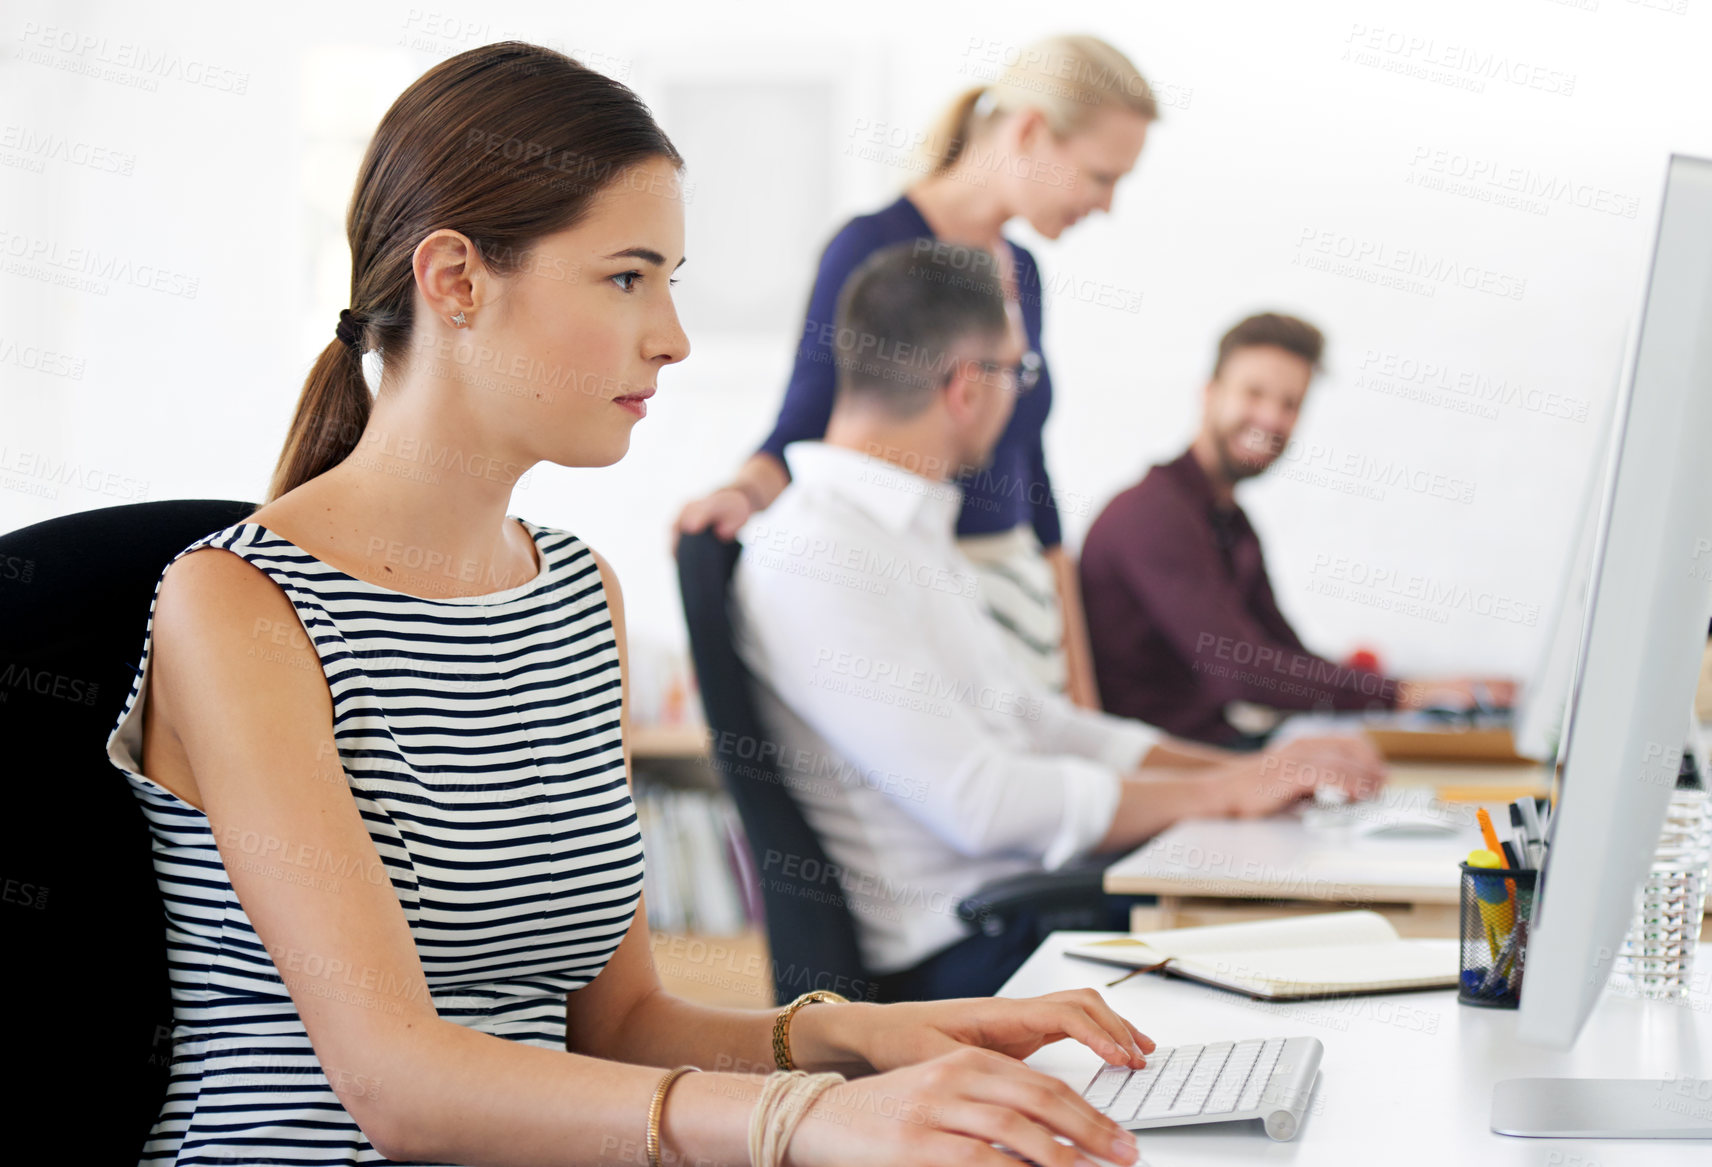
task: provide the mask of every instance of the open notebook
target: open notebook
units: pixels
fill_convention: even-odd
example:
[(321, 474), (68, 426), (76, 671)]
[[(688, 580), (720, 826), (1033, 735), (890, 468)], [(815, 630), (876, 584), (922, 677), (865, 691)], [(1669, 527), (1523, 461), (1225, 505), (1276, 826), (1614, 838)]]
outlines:
[(1458, 940), (1400, 939), (1388, 920), (1374, 912), (1360, 910), (1152, 932), (1074, 945), (1066, 950), (1070, 955), (1133, 968), (1147, 968), (1169, 958), (1162, 971), (1254, 997), (1273, 1000), (1455, 986), (1459, 981), (1459, 944)]

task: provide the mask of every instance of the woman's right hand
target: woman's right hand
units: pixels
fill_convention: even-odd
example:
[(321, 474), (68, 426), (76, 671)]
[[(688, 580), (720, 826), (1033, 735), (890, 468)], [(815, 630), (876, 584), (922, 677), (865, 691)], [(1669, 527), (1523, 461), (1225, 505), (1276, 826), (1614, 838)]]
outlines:
[(730, 541), (754, 511), (750, 497), (741, 487), (725, 486), (687, 504), (679, 514), (674, 529), (674, 548), (678, 534), (693, 534), (711, 527), (719, 538)]
[[(794, 1167), (941, 1167), (947, 1163), (1014, 1167), (1016, 1161), (989, 1145), (998, 1143), (1044, 1167), (1086, 1167), (1089, 1154), (1126, 1166), (1139, 1158), (1134, 1136), (1095, 1110), (1068, 1085), (1005, 1055), (975, 1047), (966, 1047), (905, 1068), (848, 1081), (820, 1096), (792, 1137), (786, 1161)], [(1058, 1143), (1056, 1135), (1070, 1139), (1075, 1146)]]

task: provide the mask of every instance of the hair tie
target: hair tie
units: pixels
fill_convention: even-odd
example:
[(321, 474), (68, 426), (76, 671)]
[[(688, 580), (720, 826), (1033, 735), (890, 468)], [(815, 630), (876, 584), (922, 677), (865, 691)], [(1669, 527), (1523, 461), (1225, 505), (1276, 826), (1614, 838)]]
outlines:
[(360, 350), (364, 326), (368, 318), (347, 308), (341, 310), (335, 336), (348, 347)]

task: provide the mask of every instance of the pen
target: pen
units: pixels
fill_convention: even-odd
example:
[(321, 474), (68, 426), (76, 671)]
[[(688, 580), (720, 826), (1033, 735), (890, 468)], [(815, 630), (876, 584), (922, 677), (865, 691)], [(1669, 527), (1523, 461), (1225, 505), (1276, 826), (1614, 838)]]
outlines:
[(1483, 996), (1496, 988), (1499, 982), (1505, 980), (1504, 967), (1513, 961), (1517, 953), (1522, 933), (1522, 926), (1519, 922), (1510, 932), (1477, 990), (1477, 995)]
[(1502, 844), (1503, 854), (1506, 860), (1507, 865), (1513, 869), (1526, 869), (1526, 865), (1520, 861), (1515, 846), (1511, 841), (1505, 840)]
[(1543, 838), (1540, 829), (1540, 824), (1537, 808), (1533, 798), (1529, 797), (1518, 801), (1517, 805), (1520, 810), (1523, 826), (1526, 833), (1526, 841), (1531, 844), (1540, 842)]
[(1543, 847), (1538, 830), (1537, 817), (1531, 828), (1529, 822), (1529, 811), (1533, 805), (1531, 799), (1522, 799), (1510, 805), (1509, 810), (1512, 826), (1518, 838), (1517, 849), (1526, 861), (1526, 865), (1537, 870), (1543, 858)]
[[(1500, 859), (1505, 857), (1502, 845), (1498, 838), (1490, 816), (1485, 807), (1478, 807), (1476, 813), (1477, 820), (1488, 850)], [(1515, 897), (1515, 886), (1513, 880), (1505, 880), (1506, 900), (1513, 905)], [(1472, 854), (1469, 861), (1473, 861)]]

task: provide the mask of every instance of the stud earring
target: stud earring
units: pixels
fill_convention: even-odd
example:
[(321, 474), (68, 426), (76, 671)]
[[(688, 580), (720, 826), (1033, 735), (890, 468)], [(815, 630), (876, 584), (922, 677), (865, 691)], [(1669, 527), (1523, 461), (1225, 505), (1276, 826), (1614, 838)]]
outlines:
[(451, 317), (454, 324), (458, 327), (466, 327), (465, 314), (461, 311)]

